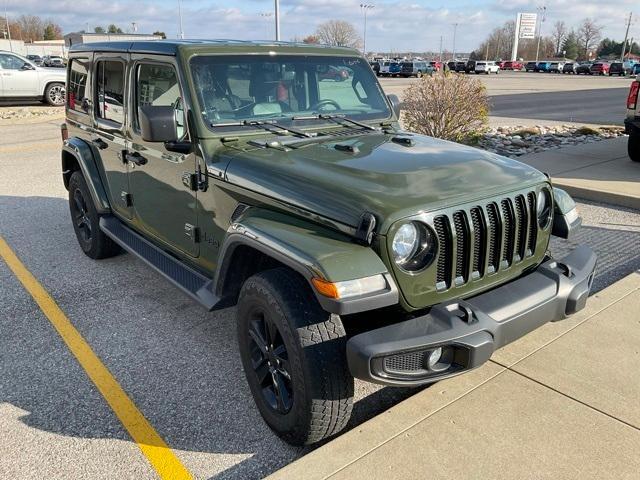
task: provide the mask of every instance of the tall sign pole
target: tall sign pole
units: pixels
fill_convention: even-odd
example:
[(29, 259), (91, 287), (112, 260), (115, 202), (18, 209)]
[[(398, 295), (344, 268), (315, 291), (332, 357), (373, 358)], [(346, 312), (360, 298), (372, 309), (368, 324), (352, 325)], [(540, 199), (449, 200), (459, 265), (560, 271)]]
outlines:
[(537, 63), (539, 59), (539, 55), (540, 45), (542, 34), (542, 30), (543, 24), (546, 18), (546, 6), (541, 6), (543, 7), (538, 7), (538, 10), (541, 11), (541, 19), (539, 28), (538, 33), (538, 37), (536, 53), (536, 63)]
[(5, 17), (8, 40), (9, 40), (10, 51), (13, 52), (13, 48), (12, 45), (10, 27), (8, 17), (7, 1), (5, 1)]
[(516, 25), (514, 35), (514, 40), (511, 57), (512, 61), (516, 61), (517, 58), (519, 39), (535, 39), (537, 24), (537, 14), (533, 13), (517, 13)]
[(511, 57), (511, 61), (513, 62), (517, 60), (517, 55), (519, 44), (520, 29), (521, 19), (522, 14), (518, 13), (517, 15), (513, 43)]
[[(630, 25), (632, 20), (632, 12), (630, 12), (627, 24), (626, 31), (623, 44), (622, 52), (620, 60), (622, 62), (624, 62), (624, 58), (626, 51), (628, 37)], [(632, 47), (632, 43), (629, 49), (630, 51)]]
[(456, 35), (457, 31), (458, 23), (454, 23), (453, 25), (454, 29), (453, 34), (453, 49), (452, 60), (455, 61), (456, 53)]
[(180, 40), (185, 38), (184, 34), (183, 23), (181, 0), (178, 0), (178, 4), (179, 22), (179, 36)]
[(280, 41), (281, 37), (280, 36), (280, 15), (279, 0), (275, 0), (275, 36), (276, 41)]

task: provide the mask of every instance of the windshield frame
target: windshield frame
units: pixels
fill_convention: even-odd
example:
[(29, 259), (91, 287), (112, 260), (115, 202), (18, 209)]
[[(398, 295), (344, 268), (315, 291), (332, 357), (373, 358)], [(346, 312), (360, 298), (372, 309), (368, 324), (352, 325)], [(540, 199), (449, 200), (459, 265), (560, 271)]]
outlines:
[[(383, 100), (386, 112), (376, 112), (369, 114), (364, 118), (360, 115), (349, 115), (340, 111), (315, 112), (322, 114), (334, 114), (364, 122), (382, 123), (396, 120), (394, 116), (393, 107), (388, 97), (370, 66), (368, 60), (359, 55), (345, 55), (309, 53), (281, 53), (267, 52), (248, 55), (235, 53), (200, 53), (190, 56), (186, 63), (190, 86), (192, 90), (191, 99), (195, 116), (198, 118), (198, 123), (204, 124), (209, 132), (224, 136), (230, 133), (237, 134), (247, 134), (266, 133), (260, 128), (251, 129), (246, 126), (230, 124), (237, 122), (260, 120), (274, 120), (284, 125), (295, 125), (299, 128), (324, 128), (328, 126), (337, 126), (334, 122), (320, 117), (313, 119), (306, 116), (305, 112), (290, 112), (280, 117), (252, 118), (222, 121), (218, 124), (210, 122), (208, 118), (202, 114), (203, 108), (197, 91), (198, 85), (193, 69), (193, 62), (204, 57), (215, 57), (219, 58), (248, 56), (252, 58), (261, 57), (268, 59), (304, 57), (321, 59), (329, 57), (351, 59), (357, 60), (368, 68), (362, 70), (363, 75), (369, 75), (376, 90)], [(301, 116), (306, 118), (295, 118)]]

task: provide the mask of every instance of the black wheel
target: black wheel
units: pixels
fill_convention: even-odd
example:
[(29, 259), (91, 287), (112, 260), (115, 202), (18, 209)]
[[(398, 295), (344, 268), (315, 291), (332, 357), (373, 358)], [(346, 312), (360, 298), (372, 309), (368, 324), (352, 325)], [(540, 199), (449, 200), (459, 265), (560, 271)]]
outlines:
[(326, 313), (320, 306), (306, 281), (297, 274), (283, 267), (255, 274), (244, 283), (239, 296), (237, 312), (239, 349), (246, 376), (255, 402), (263, 418), (272, 430), (291, 445), (302, 445), (315, 443), (342, 430), (349, 420), (352, 409), (354, 382), (346, 363), (346, 334), (339, 316)]
[(46, 88), (44, 94), (44, 98), (45, 102), (53, 106), (60, 106), (64, 105), (65, 99), (65, 87), (64, 83), (50, 83)]
[(628, 142), (628, 154), (631, 160), (635, 162), (640, 162), (640, 134), (633, 134), (633, 133), (629, 135)]
[(120, 247), (102, 232), (99, 227), (99, 216), (94, 205), (84, 178), (80, 171), (76, 171), (72, 175), (69, 182), (69, 203), (71, 216), (75, 233), (81, 248), (85, 254), (91, 258), (96, 259), (108, 258), (117, 254), (121, 251)]

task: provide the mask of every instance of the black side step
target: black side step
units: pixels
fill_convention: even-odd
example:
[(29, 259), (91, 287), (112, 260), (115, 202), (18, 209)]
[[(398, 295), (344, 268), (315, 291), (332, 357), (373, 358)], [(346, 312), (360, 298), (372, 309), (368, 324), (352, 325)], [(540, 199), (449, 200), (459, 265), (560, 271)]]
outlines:
[(139, 258), (153, 268), (211, 312), (219, 302), (219, 298), (213, 294), (213, 280), (197, 272), (142, 237), (126, 226), (114, 216), (109, 215), (100, 217), (100, 229), (124, 249)]

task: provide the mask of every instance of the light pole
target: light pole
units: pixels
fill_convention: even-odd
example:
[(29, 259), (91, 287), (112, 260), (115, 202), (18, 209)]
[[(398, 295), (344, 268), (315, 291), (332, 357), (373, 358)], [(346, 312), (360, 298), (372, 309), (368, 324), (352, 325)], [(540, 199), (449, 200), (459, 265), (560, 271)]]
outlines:
[(367, 11), (375, 7), (374, 5), (361, 3), (360, 6), (364, 14), (364, 21), (363, 42), (363, 53), (366, 57), (366, 40), (367, 18)]
[(7, 0), (5, 0), (5, 15), (6, 27), (9, 43), (11, 53), (12, 51), (13, 53), (13, 49), (12, 45), (10, 27), (8, 17), (8, 13)]
[(455, 61), (456, 51), (456, 35), (457, 31), (458, 23), (454, 23), (453, 25), (454, 29), (453, 36), (453, 47), (452, 60)]
[(280, 41), (280, 19), (279, 4), (279, 0), (275, 0), (275, 4), (274, 8), (275, 12), (275, 39), (276, 41)]
[(183, 21), (181, 4), (181, 0), (178, 0), (178, 4), (179, 24), (179, 35), (178, 35), (180, 39), (184, 39), (185, 38), (183, 26)]
[(541, 6), (543, 7), (537, 7), (538, 12), (541, 12), (541, 20), (539, 26), (538, 33), (538, 37), (536, 53), (536, 63), (538, 62), (539, 58), (540, 41), (541, 41), (542, 26), (546, 18), (546, 6)]

